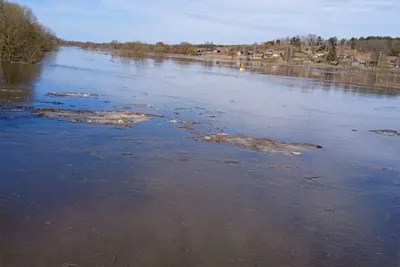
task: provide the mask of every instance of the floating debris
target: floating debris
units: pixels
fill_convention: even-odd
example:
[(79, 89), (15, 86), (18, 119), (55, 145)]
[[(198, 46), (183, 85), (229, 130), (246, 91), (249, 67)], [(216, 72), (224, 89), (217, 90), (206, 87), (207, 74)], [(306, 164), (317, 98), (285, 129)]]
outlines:
[(61, 105), (65, 104), (63, 102), (55, 101), (38, 101), (38, 103), (45, 104), (57, 105)]
[(305, 143), (291, 143), (279, 142), (275, 140), (271, 139), (261, 138), (254, 138), (238, 135), (234, 135), (230, 136), (225, 133), (217, 133), (201, 138), (201, 141), (205, 142), (214, 143), (220, 143), (229, 144), (259, 152), (281, 153), (287, 155), (295, 155), (300, 156), (304, 152), (311, 150), (317, 150), (322, 148), (322, 146)]
[(154, 106), (147, 104), (131, 104), (130, 107), (135, 108), (151, 108)]
[(101, 94), (91, 93), (76, 92), (78, 93), (70, 92), (48, 92), (50, 93), (46, 93), (45, 96), (58, 97), (69, 97), (80, 98), (84, 98), (99, 97), (100, 95)]
[(114, 106), (114, 108), (122, 109), (126, 110), (133, 109), (152, 109), (153, 107), (152, 105), (146, 104), (128, 104), (126, 105), (118, 106)]
[(120, 156), (131, 156), (134, 154), (129, 152), (124, 152), (120, 154), (122, 155)]
[(389, 136), (400, 136), (400, 132), (393, 130), (388, 129), (385, 129), (381, 130), (371, 130), (369, 131), (377, 134)]
[(177, 129), (181, 129), (191, 131), (195, 130), (194, 129), (194, 128), (188, 125), (184, 125), (180, 126), (176, 126), (172, 128)]
[(168, 122), (175, 124), (177, 123), (185, 125), (197, 125), (201, 123), (197, 121), (181, 120), (172, 119)]
[(117, 125), (128, 126), (131, 124), (145, 122), (151, 119), (151, 117), (160, 117), (155, 115), (133, 112), (109, 111), (100, 111), (78, 110), (65, 110), (53, 108), (44, 108), (42, 109), (35, 109), (35, 115), (37, 116), (51, 119), (55, 119), (73, 122), (76, 123), (102, 124), (109, 125)]
[(221, 163), (223, 163), (233, 165), (239, 165), (242, 163), (240, 161), (234, 160), (226, 160)]
[(169, 121), (169, 122), (177, 125), (172, 126), (173, 129), (179, 129), (191, 131), (193, 131), (196, 129), (192, 126), (196, 125), (198, 125), (201, 123), (196, 121), (192, 121), (180, 120), (173, 119)]

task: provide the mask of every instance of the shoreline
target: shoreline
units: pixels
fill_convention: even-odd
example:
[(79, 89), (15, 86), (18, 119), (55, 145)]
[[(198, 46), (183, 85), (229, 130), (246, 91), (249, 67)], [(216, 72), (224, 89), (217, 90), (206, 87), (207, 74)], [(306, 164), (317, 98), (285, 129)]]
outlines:
[[(350, 82), (345, 82), (334, 80), (325, 80), (318, 77), (307, 77), (296, 75), (291, 75), (277, 74), (269, 72), (262, 72), (263, 68), (265, 71), (267, 67), (284, 67), (304, 69), (314, 70), (331, 71), (332, 73), (341, 74), (344, 70), (346, 74), (360, 73), (371, 74), (389, 74), (400, 77), (400, 67), (394, 70), (381, 68), (363, 68), (340, 66), (336, 66), (321, 64), (302, 65), (285, 63), (273, 63), (260, 60), (254, 61), (244, 61), (249, 64), (256, 63), (261, 66), (251, 67), (251, 71), (259, 70), (258, 74), (285, 77), (294, 77), (312, 80), (336, 85), (362, 87), (367, 87), (378, 90), (384, 90), (388, 89), (393, 90), (400, 90), (400, 82), (389, 85), (385, 84), (372, 84), (361, 82), (352, 81)], [(213, 61), (218, 60), (219, 62), (232, 63), (242, 62), (240, 61), (242, 60), (234, 59), (207, 57), (180, 55), (169, 54), (162, 57), (172, 59), (183, 59), (201, 61)], [(149, 56), (147, 58), (153, 58), (157, 55)], [(228, 68), (233, 66), (227, 65)]]
[[(109, 53), (122, 58), (167, 58), (185, 59), (200, 60), (217, 60), (227, 62), (235, 62), (258, 63), (267, 64), (273, 66), (279, 66), (302, 67), (313, 67), (319, 69), (339, 69), (367, 71), (377, 71), (399, 73), (400, 75), (400, 68), (393, 68), (371, 67), (358, 67), (338, 65), (333, 65), (322, 63), (302, 64), (298, 64), (277, 62), (273, 62), (263, 59), (257, 59), (247, 60), (247, 56), (234, 56), (213, 54), (205, 55), (200, 56), (196, 55), (172, 54), (168, 53), (163, 54), (159, 54), (152, 52), (140, 54), (136, 54), (132, 53), (132, 56), (124, 55), (120, 55), (118, 52), (122, 50), (101, 49), (82, 48), (78, 46), (73, 46), (81, 49)], [(69, 47), (68, 45), (63, 47)]]
[[(200, 61), (207, 62), (215, 61), (223, 63), (234, 63), (239, 64), (244, 62), (246, 71), (254, 72), (259, 74), (286, 77), (294, 77), (307, 79), (328, 84), (360, 87), (369, 88), (376, 90), (400, 90), (400, 68), (389, 69), (383, 68), (366, 68), (358, 67), (336, 66), (325, 64), (311, 64), (305, 65), (285, 63), (279, 63), (269, 62), (265, 60), (255, 60), (249, 61), (244, 57), (234, 57), (223, 55), (213, 55), (199, 56), (176, 54), (163, 54), (149, 53), (125, 55), (119, 55), (120, 50), (104, 49), (84, 49), (82, 50), (94, 51), (125, 59), (139, 59), (151, 58)], [(289, 71), (285, 73), (280, 72), (279, 68), (285, 68), (292, 69), (298, 73)], [(337, 77), (322, 77), (328, 73), (323, 73), (324, 70), (332, 73), (332, 75), (337, 75)], [(272, 71), (273, 68), (278, 68), (278, 71)], [(392, 81), (387, 77), (391, 75)], [(311, 73), (317, 70), (317, 74)], [(225, 65), (232, 68), (232, 65)], [(302, 75), (299, 76), (299, 71)], [(362, 77), (356, 77), (357, 75)], [(81, 49), (80, 47), (75, 47)]]
[[(235, 57), (233, 58), (229, 56), (218, 56), (214, 55), (210, 56), (196, 56), (173, 54), (166, 54), (162, 57), (171, 58), (201, 60), (216, 60), (228, 62), (241, 62), (243, 61), (247, 63), (251, 63), (255, 62), (256, 63), (269, 65), (274, 66), (278, 66), (301, 67), (312, 67), (318, 69), (341, 69), (361, 71), (376, 71), (391, 72), (400, 74), (400, 68), (380, 68), (376, 67), (372, 68), (354, 67), (351, 67), (339, 65), (335, 66), (336, 65), (314, 63), (312, 64), (297, 64), (287, 63), (271, 62), (267, 60), (259, 59), (252, 60), (250, 61), (246, 60), (246, 57)], [(158, 57), (154, 54), (150, 56), (150, 53), (148, 57)]]

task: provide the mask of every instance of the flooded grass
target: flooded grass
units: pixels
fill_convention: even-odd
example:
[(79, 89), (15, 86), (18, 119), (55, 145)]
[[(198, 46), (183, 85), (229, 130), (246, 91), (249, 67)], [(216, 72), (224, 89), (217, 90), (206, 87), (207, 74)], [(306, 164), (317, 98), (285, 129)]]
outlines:
[(99, 124), (108, 125), (121, 125), (128, 126), (131, 124), (140, 123), (148, 121), (156, 115), (153, 115), (135, 112), (108, 111), (101, 111), (79, 110), (64, 110), (53, 108), (45, 108), (41, 109), (37, 109), (34, 111), (34, 115), (40, 117), (67, 121), (77, 123)]
[(64, 97), (81, 98), (96, 98), (100, 96), (100, 94), (92, 93), (87, 93), (79, 92), (75, 93), (69, 92), (48, 92), (50, 93), (46, 93), (45, 96), (56, 97)]
[(280, 153), (287, 155), (293, 155), (300, 156), (303, 152), (322, 149), (322, 146), (305, 143), (291, 143), (279, 142), (275, 140), (271, 139), (261, 138), (255, 138), (238, 135), (234, 135), (230, 136), (224, 133), (219, 133), (213, 134), (203, 137), (199, 140), (209, 143), (230, 144), (238, 147), (247, 149), (259, 152)]
[(400, 136), (400, 132), (393, 130), (388, 129), (385, 129), (381, 130), (371, 130), (369, 131), (377, 134), (389, 136)]

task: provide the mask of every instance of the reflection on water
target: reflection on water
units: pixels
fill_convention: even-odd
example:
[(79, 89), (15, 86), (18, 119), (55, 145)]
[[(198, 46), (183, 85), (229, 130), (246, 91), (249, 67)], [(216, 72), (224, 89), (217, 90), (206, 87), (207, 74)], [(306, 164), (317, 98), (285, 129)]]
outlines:
[[(397, 91), (341, 85), (335, 81), (343, 74), (321, 74), (324, 78), (303, 79), (258, 74), (259, 68), (248, 65), (246, 73), (240, 73), (235, 63), (168, 59), (123, 60), (109, 55), (68, 48), (59, 50), (57, 57), (45, 62), (36, 75), (12, 80), (11, 85), (3, 83), (1, 88), (29, 88), (36, 91), (29, 95), (33, 107), (106, 110), (121, 109), (164, 115), (130, 128), (73, 123), (30, 116), (29, 111), (0, 114), (0, 266), (186, 266), (269, 266), (330, 267), (359, 266), (368, 267), (397, 266), (399, 262), (400, 222), (400, 172), (398, 163), (400, 147), (399, 137), (378, 135), (368, 130), (387, 129), (397, 130), (400, 113)], [(225, 144), (197, 142), (196, 137), (222, 132), (275, 139), (286, 142), (303, 142), (323, 145), (322, 149), (297, 156), (253, 152)], [(99, 97), (90, 98), (64, 97), (60, 94), (45, 95), (49, 92), (92, 93)], [(187, 128), (179, 128), (177, 122), (187, 120), (198, 122)], [(282, 75), (293, 75), (298, 69), (283, 67)]]
[[(389, 95), (388, 96), (400, 94), (400, 90), (393, 90), (393, 88), (400, 89), (400, 72), (394, 72), (379, 70), (361, 70), (339, 69), (328, 69), (311, 67), (293, 66), (286, 66), (262, 65), (261, 63), (260, 67), (255, 67), (251, 69), (258, 73), (265, 74), (269, 74), (281, 76), (292, 76), (312, 79), (336, 87), (343, 87), (347, 90), (350, 90), (357, 93), (364, 94)], [(364, 87), (356, 87), (360, 85)]]
[[(323, 88), (327, 90), (333, 89), (344, 90), (360, 94), (367, 94), (387, 96), (396, 96), (400, 94), (400, 90), (393, 90), (393, 88), (400, 89), (400, 72), (396, 71), (380, 70), (366, 70), (354, 69), (330, 68), (303, 66), (277, 65), (255, 62), (245, 64), (246, 71), (253, 73), (282, 76), (307, 78), (327, 85)], [(209, 60), (202, 60), (174, 58), (158, 58), (157, 63), (170, 60), (178, 65), (201, 64), (206, 70), (216, 66), (229, 67), (240, 67), (240, 62)]]
[(32, 99), (34, 92), (34, 85), (36, 81), (39, 77), (41, 73), (42, 66), (39, 64), (35, 65), (27, 64), (17, 64), (5, 62), (0, 62), (0, 103), (15, 104), (21, 104), (26, 103)]

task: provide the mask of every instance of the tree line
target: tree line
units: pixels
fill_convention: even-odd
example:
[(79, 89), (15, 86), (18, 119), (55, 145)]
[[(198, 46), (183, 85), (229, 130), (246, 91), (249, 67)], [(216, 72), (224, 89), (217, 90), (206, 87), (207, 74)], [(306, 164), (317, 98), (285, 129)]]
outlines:
[(71, 41), (61, 40), (60, 43), (64, 46), (73, 46), (80, 47), (86, 49), (103, 50), (101, 49), (117, 50), (119, 55), (124, 56), (144, 56), (149, 53), (162, 54), (173, 54), (192, 55), (196, 55), (198, 51), (199, 46), (193, 45), (188, 42), (182, 42), (179, 44), (170, 45), (162, 42), (158, 42), (155, 44), (150, 44), (143, 42), (138, 41), (130, 42), (124, 42), (124, 43), (114, 40), (110, 42), (101, 43), (87, 42)]
[(309, 34), (304, 36), (298, 36), (282, 38), (273, 41), (269, 41), (265, 43), (266, 46), (273, 45), (290, 45), (299, 47), (304, 46), (318, 47), (319, 46), (332, 46), (339, 47), (337, 46), (347, 47), (354, 50), (361, 52), (373, 52), (382, 53), (388, 56), (400, 56), (400, 37), (380, 36), (374, 36), (355, 38), (357, 37), (348, 38), (344, 38), (332, 37), (325, 39), (320, 36), (313, 34)]
[(26, 63), (34, 63), (39, 61), (44, 57), (45, 53), (53, 50), (58, 46), (59, 42), (58, 38), (48, 29), (41, 24), (40, 24), (30, 8), (16, 3), (12, 3), (4, 0), (0, 0), (0, 60), (4, 61)]
[(118, 50), (118, 54), (125, 56), (138, 56), (150, 53), (161, 54), (170, 54), (195, 55), (202, 51), (211, 51), (216, 49), (226, 47), (225, 51), (234, 52), (239, 51), (248, 52), (246, 51), (262, 50), (290, 46), (299, 50), (303, 48), (311, 49), (315, 52), (323, 51), (330, 52), (333, 60), (337, 47), (345, 48), (360, 52), (367, 52), (380, 53), (389, 56), (400, 56), (400, 38), (372, 36), (368, 37), (352, 38), (347, 39), (343, 38), (333, 37), (325, 39), (314, 34), (310, 34), (305, 36), (298, 36), (282, 38), (265, 42), (260, 44), (226, 45), (217, 45), (211, 42), (207, 42), (203, 44), (191, 44), (187, 42), (172, 45), (161, 42), (154, 44), (150, 44), (143, 42), (120, 42), (115, 40), (111, 42), (102, 43), (67, 41), (64, 40), (60, 43), (65, 46), (76, 46), (87, 49), (111, 49)]

